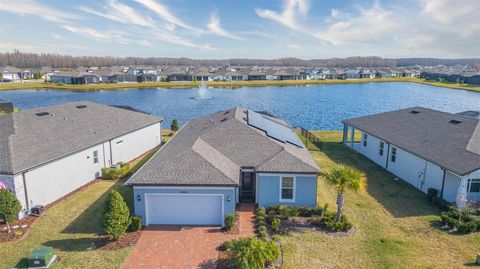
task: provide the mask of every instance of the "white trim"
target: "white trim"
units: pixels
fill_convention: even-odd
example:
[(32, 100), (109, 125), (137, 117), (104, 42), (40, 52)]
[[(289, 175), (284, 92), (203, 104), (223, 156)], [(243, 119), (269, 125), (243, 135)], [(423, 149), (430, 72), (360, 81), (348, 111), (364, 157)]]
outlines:
[(235, 186), (229, 187), (219, 187), (211, 186), (213, 187), (207, 186), (135, 186), (134, 184), (133, 188), (139, 190), (161, 189), (169, 190), (174, 189), (184, 190), (186, 189), (199, 190), (197, 189), (219, 190), (232, 190), (236, 187)]
[[(295, 176), (285, 175), (284, 176), (280, 176), (279, 181), (279, 202), (289, 202), (293, 203), (295, 202), (296, 184), (296, 178)], [(283, 178), (292, 178), (293, 180), (292, 198), (293, 199), (282, 199), (282, 184)]]
[(222, 217), (222, 227), (226, 226), (225, 225), (225, 217), (224, 198), (224, 194), (206, 194), (186, 193), (144, 193), (144, 204), (145, 222), (145, 226), (147, 226), (151, 223), (149, 222), (148, 209), (148, 196), (217, 196), (221, 197)]
[(243, 172), (255, 172), (255, 169), (251, 168), (241, 168), (240, 171)]
[(259, 187), (259, 179), (258, 181), (259, 177), (257, 173), (255, 175), (255, 201), (253, 202), (258, 203), (258, 199), (259, 195), (258, 194), (259, 190), (258, 185)]
[(282, 176), (299, 177), (309, 177), (313, 176), (317, 177), (318, 173), (298, 174), (300, 173), (257, 173), (257, 175), (262, 176)]

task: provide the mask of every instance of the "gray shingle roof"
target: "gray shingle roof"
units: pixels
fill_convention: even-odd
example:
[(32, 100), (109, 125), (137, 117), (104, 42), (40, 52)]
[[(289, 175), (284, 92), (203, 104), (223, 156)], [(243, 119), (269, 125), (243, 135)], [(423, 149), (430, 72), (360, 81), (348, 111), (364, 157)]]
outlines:
[[(372, 115), (353, 119), (345, 120), (344, 123), (359, 129), (399, 147), (416, 155), (430, 161), (459, 175), (465, 175), (480, 168), (480, 125), (479, 120), (443, 112), (420, 107), (415, 107), (406, 109)], [(450, 121), (455, 120), (456, 124)]]
[[(14, 174), (58, 158), (101, 143), (136, 130), (163, 121), (161, 117), (131, 111), (106, 105), (102, 105), (85, 101), (80, 102), (58, 105), (12, 113), (0, 117), (0, 173)], [(41, 112), (47, 112), (50, 114), (43, 116), (35, 115)], [(87, 106), (80, 109), (80, 105)]]
[(189, 122), (151, 159), (134, 175), (128, 180), (127, 184), (135, 185), (238, 185), (241, 167), (253, 167), (258, 172), (272, 173), (277, 172), (317, 174), (320, 170), (306, 148), (296, 146), (292, 144), (281, 142), (267, 136), (263, 131), (247, 124), (247, 111), (240, 108), (234, 108), (226, 111), (221, 111)]

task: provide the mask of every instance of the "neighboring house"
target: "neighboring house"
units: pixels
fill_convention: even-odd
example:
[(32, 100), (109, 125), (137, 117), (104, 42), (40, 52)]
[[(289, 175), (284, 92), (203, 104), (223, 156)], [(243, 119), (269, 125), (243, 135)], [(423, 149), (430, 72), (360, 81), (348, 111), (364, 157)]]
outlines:
[(22, 210), (18, 217), (22, 218), (27, 214), (32, 206), (50, 204), (96, 178), (100, 177), (102, 168), (111, 166), (119, 162), (127, 162), (160, 145), (161, 141), (160, 133), (162, 118), (155, 116), (115, 107), (83, 101), (81, 102), (58, 105), (12, 113), (0, 117), (0, 181), (8, 187), (16, 195), (22, 206)]
[(263, 207), (278, 204), (316, 206), (317, 180), (319, 168), (307, 150), (286, 121), (266, 114), (238, 108), (235, 108), (199, 118), (189, 122), (158, 152), (135, 174), (125, 183), (133, 187), (135, 214), (142, 217), (145, 225), (156, 224), (222, 225), (226, 215), (235, 213), (236, 203), (255, 203)]
[(224, 75), (226, 81), (242, 81), (243, 79), (243, 74), (238, 71), (228, 70)]
[(247, 75), (247, 80), (265, 80), (267, 79), (266, 76), (267, 75), (266, 72), (259, 70), (251, 70)]
[(168, 75), (168, 80), (173, 82), (174, 81), (192, 81), (193, 79), (192, 75), (187, 72), (173, 72)]
[(157, 68), (146, 66), (138, 66), (136, 67), (131, 67), (127, 70), (126, 74), (131, 75), (138, 75), (147, 74), (151, 74), (155, 75), (159, 73), (159, 71)]
[[(415, 107), (406, 109), (357, 118), (344, 121), (344, 143), (418, 189), (426, 193), (429, 188), (438, 189), (438, 195), (449, 202), (456, 202), (457, 206), (464, 207), (467, 200), (480, 200), (480, 127), (479, 120), (472, 117), (466, 117), (420, 107)], [(361, 141), (357, 142), (353, 140), (356, 131), (361, 132)]]
[(2, 81), (7, 82), (13, 82), (21, 79), (21, 70), (17, 68), (10, 66), (5, 66), (0, 69), (0, 73), (2, 74)]
[(101, 82), (101, 76), (93, 73), (87, 72), (68, 71), (70, 72), (61, 72), (54, 74), (50, 74), (50, 79), (52, 83), (76, 84), (93, 84)]

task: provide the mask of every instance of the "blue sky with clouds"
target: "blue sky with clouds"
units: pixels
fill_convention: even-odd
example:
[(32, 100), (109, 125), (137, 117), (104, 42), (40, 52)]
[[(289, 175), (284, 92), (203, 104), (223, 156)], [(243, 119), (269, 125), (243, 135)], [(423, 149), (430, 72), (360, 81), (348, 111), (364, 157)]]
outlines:
[(209, 1), (191, 0), (67, 0), (63, 1), (45, 0), (0, 0), (0, 51), (10, 51), (14, 49), (33, 52), (53, 52), (62, 54), (89, 55), (213, 58), (265, 58), (298, 57), (303, 59), (374, 55), (389, 57), (480, 57), (480, 0), (271, 0)]

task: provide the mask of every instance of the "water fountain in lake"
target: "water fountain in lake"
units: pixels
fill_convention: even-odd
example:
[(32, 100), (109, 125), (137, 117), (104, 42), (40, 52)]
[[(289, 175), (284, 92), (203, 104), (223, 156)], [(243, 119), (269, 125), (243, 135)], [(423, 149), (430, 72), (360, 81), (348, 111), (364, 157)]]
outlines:
[(205, 83), (203, 82), (202, 82), (198, 90), (198, 96), (196, 97), (190, 97), (190, 99), (199, 100), (210, 100), (214, 98), (208, 96), (208, 88), (207, 88)]

